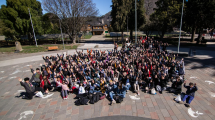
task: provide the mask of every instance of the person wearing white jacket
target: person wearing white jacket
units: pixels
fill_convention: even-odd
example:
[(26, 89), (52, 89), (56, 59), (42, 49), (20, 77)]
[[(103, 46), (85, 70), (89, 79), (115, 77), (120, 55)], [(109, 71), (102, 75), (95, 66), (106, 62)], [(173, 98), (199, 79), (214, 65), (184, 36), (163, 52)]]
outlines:
[(79, 90), (79, 94), (84, 94), (85, 92), (85, 88), (83, 87), (83, 83), (80, 83)]

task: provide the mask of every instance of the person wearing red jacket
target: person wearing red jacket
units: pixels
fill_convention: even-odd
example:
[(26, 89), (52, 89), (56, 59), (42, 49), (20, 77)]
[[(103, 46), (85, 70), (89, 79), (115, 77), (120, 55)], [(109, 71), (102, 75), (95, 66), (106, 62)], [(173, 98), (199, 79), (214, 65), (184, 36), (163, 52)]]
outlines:
[(50, 82), (46, 76), (43, 76), (43, 79), (41, 81), (40, 87), (44, 89), (45, 93), (47, 93), (51, 90), (53, 90), (53, 89)]

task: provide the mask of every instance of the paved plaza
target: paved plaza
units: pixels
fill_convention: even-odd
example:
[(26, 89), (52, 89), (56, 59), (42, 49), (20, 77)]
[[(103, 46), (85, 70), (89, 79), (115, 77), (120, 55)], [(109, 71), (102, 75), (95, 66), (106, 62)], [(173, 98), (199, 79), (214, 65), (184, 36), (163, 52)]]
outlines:
[[(127, 118), (124, 116), (136, 116), (132, 119), (147, 118), (165, 120), (189, 120), (193, 119), (198, 120), (213, 120), (215, 117), (215, 57), (211, 55), (204, 57), (199, 56), (189, 57), (185, 58), (186, 75), (185, 76), (188, 82), (192, 82), (197, 83), (199, 90), (195, 93), (195, 98), (192, 102), (190, 108), (186, 108), (184, 104), (178, 104), (173, 100), (175, 96), (171, 93), (163, 92), (163, 94), (157, 93), (156, 95), (152, 95), (142, 92), (141, 92), (139, 97), (130, 91), (126, 96), (126, 97), (121, 104), (114, 104), (111, 106), (109, 105), (109, 101), (106, 99), (101, 100), (94, 104), (90, 104), (81, 106), (77, 106), (74, 104), (75, 98), (74, 100), (75, 94), (69, 94), (69, 99), (65, 100), (62, 99), (59, 92), (50, 92), (50, 96), (43, 98), (34, 98), (31, 100), (27, 100), (23, 99), (20, 95), (24, 92), (24, 88), (20, 84), (17, 77), (25, 78), (23, 77), (30, 77), (33, 75), (30, 71), (29, 65), (31, 65), (35, 68), (39, 67), (40, 63), (45, 63), (42, 59), (42, 55), (34, 54), (34, 56), (22, 56), (8, 60), (7, 58), (1, 58), (0, 63), (0, 120), (39, 120), (43, 119), (45, 120), (54, 119), (58, 120), (62, 119), (75, 120), (91, 119), (89, 118), (105, 117), (101, 120), (112, 119), (104, 116), (116, 116), (122, 115), (125, 120)], [(52, 55), (58, 52), (53, 52), (51, 53), (43, 53), (43, 55)], [(183, 88), (183, 92), (185, 92), (186, 88)], [(71, 55), (75, 50), (71, 51)], [(119, 120), (121, 117), (117, 117)], [(209, 51), (214, 53), (214, 51)], [(137, 99), (130, 99), (135, 98)]]

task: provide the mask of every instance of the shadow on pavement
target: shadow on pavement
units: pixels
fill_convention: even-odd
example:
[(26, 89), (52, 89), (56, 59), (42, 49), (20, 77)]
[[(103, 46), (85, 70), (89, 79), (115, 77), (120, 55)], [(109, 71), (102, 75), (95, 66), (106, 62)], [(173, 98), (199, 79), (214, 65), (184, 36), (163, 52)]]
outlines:
[(142, 117), (130, 116), (123, 116), (119, 115), (121, 116), (112, 116), (100, 117), (96, 118), (84, 119), (87, 120), (154, 120), (152, 119)]
[[(188, 66), (190, 65), (188, 64), (193, 64), (193, 63), (195, 64), (191, 67), (189, 68), (192, 69), (199, 69), (210, 68), (214, 70), (215, 70), (215, 58), (206, 58), (202, 59), (195, 57), (191, 57), (193, 58), (185, 58), (185, 65)], [(214, 71), (213, 76), (215, 76), (215, 72)]]

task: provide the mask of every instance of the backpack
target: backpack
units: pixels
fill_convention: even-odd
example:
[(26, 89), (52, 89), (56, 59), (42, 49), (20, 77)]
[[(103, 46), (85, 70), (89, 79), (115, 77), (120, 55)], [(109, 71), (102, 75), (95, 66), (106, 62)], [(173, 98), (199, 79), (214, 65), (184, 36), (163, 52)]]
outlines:
[(100, 95), (99, 97), (100, 93), (98, 91), (95, 95), (95, 100), (94, 98), (95, 101), (93, 102), (98, 102), (100, 99)]
[(118, 95), (116, 95), (113, 97), (116, 102), (117, 103), (121, 103), (123, 100), (124, 99), (120, 96)]
[(90, 101), (89, 102), (90, 104), (94, 104), (93, 94), (89, 94), (88, 98), (89, 98)]
[(105, 98), (107, 96), (105, 94), (101, 93), (99, 95), (99, 99), (101, 100)]
[(87, 104), (89, 100), (87, 97), (83, 97), (79, 98), (79, 99), (75, 101), (75, 105), (79, 106), (80, 105), (89, 105)]
[(92, 104), (93, 104), (99, 101), (100, 97), (99, 96), (100, 93), (97, 92), (96, 94), (90, 94), (89, 97), (89, 101), (90, 99), (89, 103)]

